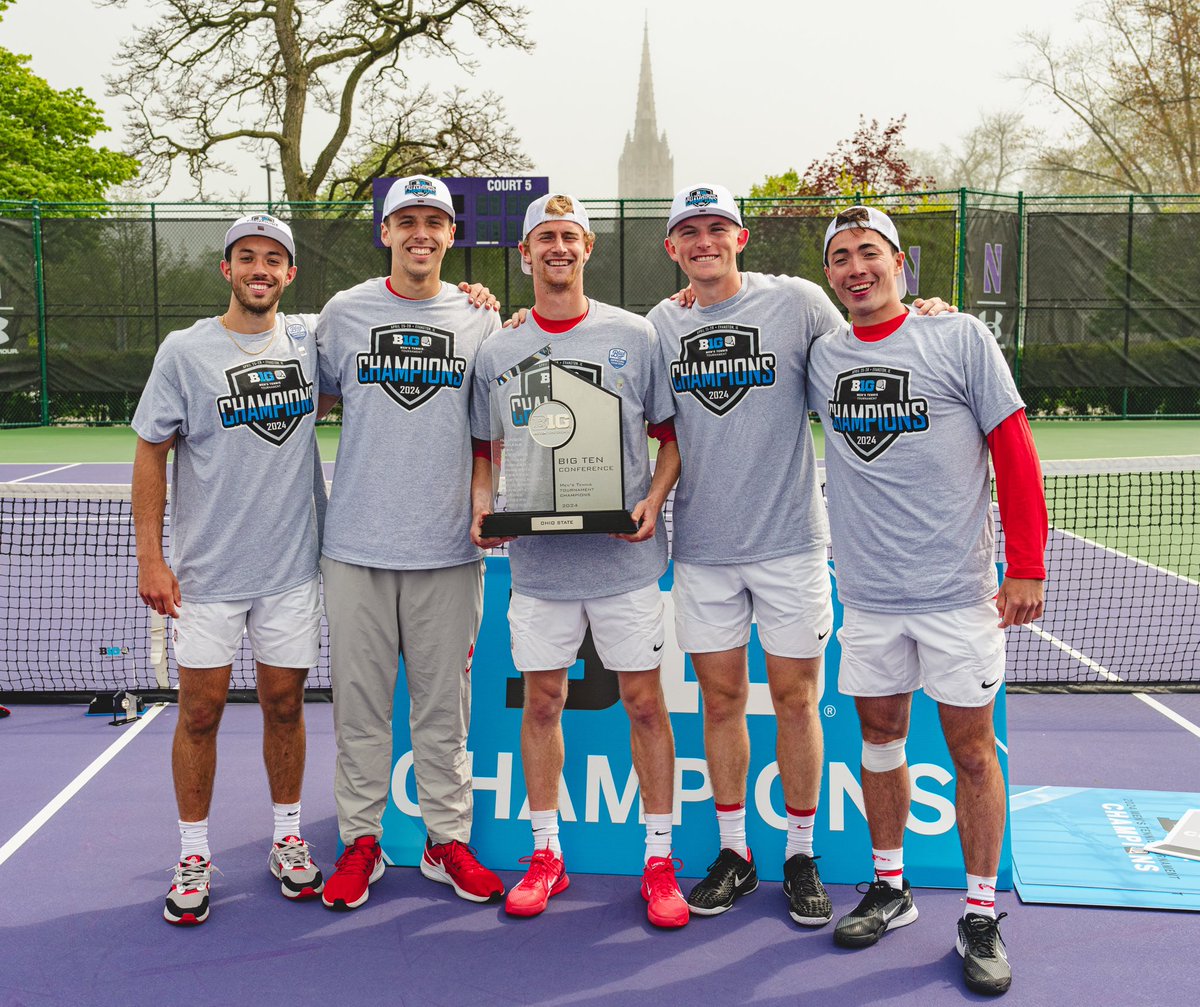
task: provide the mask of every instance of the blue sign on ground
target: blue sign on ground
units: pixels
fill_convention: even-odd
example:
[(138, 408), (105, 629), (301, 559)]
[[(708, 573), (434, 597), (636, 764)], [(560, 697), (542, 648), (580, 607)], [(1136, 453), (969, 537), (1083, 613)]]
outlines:
[(1015, 883), (1023, 901), (1076, 905), (1200, 910), (1200, 862), (1146, 851), (1145, 844), (1163, 839), (1178, 820), (1190, 809), (1200, 808), (1200, 794), (1054, 787), (1013, 788), (1010, 795)]
[[(632, 772), (627, 719), (617, 694), (615, 678), (592, 656), (576, 663), (563, 723), (566, 755), (560, 798), (561, 838), (569, 870), (586, 873), (641, 874), (644, 836), (636, 777)], [(474, 826), (472, 840), (484, 862), (497, 870), (517, 870), (519, 859), (531, 852), (531, 835), (520, 760), (521, 680), (510, 659), (507, 609), (511, 583), (507, 558), (487, 559), (484, 620), (473, 663), (473, 715), (469, 742), (474, 780)], [(815, 838), (822, 877), (830, 883), (854, 883), (871, 878), (870, 846), (859, 783), (861, 743), (853, 700), (837, 693), (838, 646), (835, 633), (828, 647), (821, 704), (826, 760)], [(905, 842), (906, 875), (914, 886), (958, 887), (965, 881), (954, 811), (954, 775), (933, 702), (919, 692), (914, 699), (907, 750), (913, 783), (913, 806)], [(718, 850), (718, 836), (704, 755), (699, 690), (690, 662), (674, 643), (670, 569), (660, 583), (668, 610), (662, 676), (676, 742), (675, 854), (683, 860), (685, 876), (702, 876)], [(747, 833), (763, 880), (781, 880), (786, 825), (784, 803), (774, 755), (775, 724), (765, 677), (765, 663), (755, 630), (750, 649), (751, 689), (749, 721), (751, 764), (747, 796)], [(392, 793), (383, 821), (382, 848), (392, 864), (416, 865), (426, 836), (418, 811), (407, 720), (408, 704), (402, 675), (395, 706)], [(995, 725), (1001, 765), (1008, 779), (1004, 690), (996, 701)], [(1007, 832), (998, 888), (1012, 887)], [(841, 625), (841, 609), (835, 598), (835, 628)]]
[[(456, 226), (454, 242), (457, 247), (516, 247), (522, 236), (520, 230), (529, 204), (549, 191), (548, 177), (514, 176), (510, 177), (470, 177), (441, 179), (450, 191), (455, 210)], [(384, 247), (380, 237), (383, 201), (395, 178), (376, 179), (373, 184), (374, 220), (374, 240), (377, 247)]]

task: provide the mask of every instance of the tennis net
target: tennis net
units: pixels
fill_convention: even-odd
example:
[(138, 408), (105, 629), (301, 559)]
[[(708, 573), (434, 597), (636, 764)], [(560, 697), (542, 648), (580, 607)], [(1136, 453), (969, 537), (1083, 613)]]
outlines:
[[(1200, 456), (1044, 464), (1050, 521), (1046, 615), (1035, 626), (1009, 629), (1007, 682), (1013, 690), (1200, 690), (1200, 560), (1196, 484)], [(151, 694), (172, 688), (178, 679), (162, 625), (138, 599), (134, 536), (128, 486), (4, 484), (0, 494), (0, 696), (74, 699), (123, 688)], [(233, 689), (246, 692), (254, 688), (254, 664), (245, 645), (234, 666)], [(323, 628), (321, 662), (307, 683), (322, 695), (330, 689), (327, 636)], [(169, 545), (169, 518), (163, 532)]]

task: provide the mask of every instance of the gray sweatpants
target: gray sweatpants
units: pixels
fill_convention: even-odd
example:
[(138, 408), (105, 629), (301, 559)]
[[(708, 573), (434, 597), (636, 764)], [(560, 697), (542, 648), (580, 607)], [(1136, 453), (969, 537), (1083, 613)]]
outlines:
[(399, 656), (403, 656), (411, 705), (410, 724), (418, 800), (425, 825), (432, 842), (469, 841), (472, 821), (472, 791), (466, 748), (470, 711), (470, 680), (466, 667), (480, 627), (482, 612), (483, 561), (435, 570), (386, 570), (346, 564), (326, 557), (321, 560), (329, 632), (336, 746), (335, 794), (341, 839), (347, 844), (366, 834), (379, 837), (392, 774), (392, 715)]

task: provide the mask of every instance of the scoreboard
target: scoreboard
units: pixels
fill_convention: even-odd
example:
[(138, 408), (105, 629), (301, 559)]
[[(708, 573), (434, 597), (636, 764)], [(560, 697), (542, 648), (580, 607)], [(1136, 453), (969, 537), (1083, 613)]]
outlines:
[[(520, 241), (525, 212), (530, 203), (549, 192), (549, 177), (514, 176), (510, 177), (471, 177), (442, 179), (451, 193), (456, 219), (455, 247), (515, 247)], [(374, 214), (374, 239), (377, 247), (384, 247), (380, 239), (383, 201), (395, 178), (376, 179), (373, 184)]]

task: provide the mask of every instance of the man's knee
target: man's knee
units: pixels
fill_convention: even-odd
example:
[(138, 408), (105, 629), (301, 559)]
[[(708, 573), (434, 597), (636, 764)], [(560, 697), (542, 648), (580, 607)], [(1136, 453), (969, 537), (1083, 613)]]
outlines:
[(178, 719), (179, 730), (192, 737), (200, 738), (214, 735), (218, 730), (224, 707), (224, 696), (219, 698), (200, 695), (181, 694), (179, 702)]
[(665, 716), (665, 701), (656, 675), (650, 675), (643, 679), (632, 679), (622, 691), (622, 701), (631, 722), (636, 728), (644, 728), (661, 722)]
[(524, 675), (524, 688), (523, 716), (525, 720), (544, 725), (556, 723), (560, 718), (566, 702), (568, 685), (565, 679), (559, 680), (556, 676), (540, 673)]

